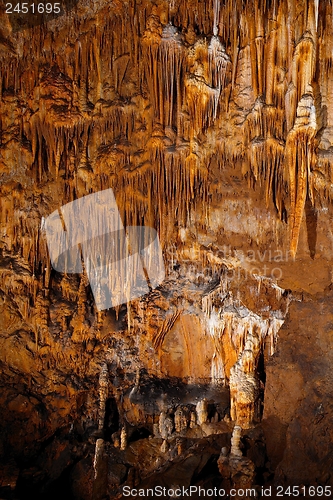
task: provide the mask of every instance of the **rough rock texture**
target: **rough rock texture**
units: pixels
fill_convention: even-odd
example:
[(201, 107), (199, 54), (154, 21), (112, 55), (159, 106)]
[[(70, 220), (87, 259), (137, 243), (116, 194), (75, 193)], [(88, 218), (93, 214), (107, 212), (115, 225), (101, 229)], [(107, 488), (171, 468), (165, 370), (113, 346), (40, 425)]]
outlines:
[[(306, 484), (309, 480), (309, 473), (314, 484), (331, 484), (330, 472), (333, 466), (332, 445), (332, 376), (330, 368), (332, 361), (332, 352), (330, 348), (332, 337), (332, 291), (328, 289), (324, 295), (322, 294), (316, 298), (317, 313), (313, 315), (313, 299), (306, 297), (299, 301), (293, 303), (290, 309), (290, 316), (280, 331), (279, 347), (278, 352), (268, 364), (266, 373), (265, 406), (263, 418), (263, 426), (266, 436), (267, 453), (270, 459), (272, 470), (276, 470), (276, 479), (282, 484), (287, 484), (291, 477), (298, 484)], [(308, 319), (312, 315), (311, 323)]]
[[(332, 243), (333, 79), (332, 51), (333, 7), (330, 0), (277, 1), (201, 0), (142, 0), (86, 2), (71, 5), (63, 16), (22, 30), (0, 9), (1, 109), (0, 138), (0, 180), (1, 184), (0, 325), (1, 380), (0, 407), (0, 496), (4, 498), (68, 498), (85, 499), (120, 498), (123, 486), (139, 487), (200, 485), (207, 488), (271, 485), (332, 485), (331, 320)], [(103, 312), (96, 309), (86, 274), (61, 274), (51, 268), (43, 225), (45, 218), (71, 200), (112, 187), (124, 225), (147, 225), (158, 229), (167, 274), (161, 286), (135, 301)]]

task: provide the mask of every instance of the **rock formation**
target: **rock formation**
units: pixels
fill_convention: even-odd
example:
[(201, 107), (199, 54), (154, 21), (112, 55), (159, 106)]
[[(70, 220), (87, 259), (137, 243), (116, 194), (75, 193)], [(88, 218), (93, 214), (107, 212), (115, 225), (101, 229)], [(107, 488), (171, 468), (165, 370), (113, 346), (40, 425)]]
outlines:
[[(4, 4), (0, 6), (0, 356), (0, 498), (72, 498), (85, 500), (121, 497), (123, 487), (184, 486), (239, 488), (282, 485), (333, 486), (331, 376), (332, 299), (333, 131), (333, 6), (331, 0), (225, 0), (120, 0), (92, 2), (68, 2), (59, 15), (24, 18), (24, 14), (9, 15)], [(143, 226), (156, 228), (163, 252), (165, 280), (143, 296), (114, 308), (98, 310), (83, 261), (81, 273), (60, 272), (52, 268), (46, 237), (47, 218), (69, 202), (112, 188), (124, 228)], [(126, 290), (126, 276), (118, 275), (117, 283)], [(78, 215), (72, 227), (86, 223)]]

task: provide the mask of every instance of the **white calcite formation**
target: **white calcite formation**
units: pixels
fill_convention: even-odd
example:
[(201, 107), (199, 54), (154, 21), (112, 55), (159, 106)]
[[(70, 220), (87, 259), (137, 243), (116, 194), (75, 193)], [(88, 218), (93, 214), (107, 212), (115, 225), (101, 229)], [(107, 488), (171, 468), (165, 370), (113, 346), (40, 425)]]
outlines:
[[(206, 329), (214, 343), (215, 349), (212, 359), (211, 373), (213, 382), (222, 383), (230, 387), (230, 416), (235, 423), (243, 428), (248, 428), (260, 420), (260, 403), (259, 396), (260, 382), (257, 371), (260, 353), (264, 352), (266, 344), (270, 354), (273, 354), (278, 332), (284, 321), (285, 314), (287, 309), (283, 306), (281, 291), (278, 287), (272, 287), (273, 292), (276, 296), (276, 300), (281, 303), (281, 309), (271, 310), (264, 308), (262, 315), (253, 312), (243, 305), (240, 301), (235, 299), (229, 290), (227, 281), (222, 281), (210, 294), (203, 297), (202, 305), (206, 320)], [(258, 293), (260, 290), (261, 282), (259, 277)], [(231, 363), (232, 356), (236, 357), (235, 362)], [(229, 352), (232, 347), (233, 353)]]
[(232, 456), (241, 457), (242, 453), (240, 449), (240, 441), (241, 437), (242, 429), (239, 425), (235, 425), (233, 431), (231, 441), (231, 448), (230, 455)]
[(173, 431), (174, 427), (174, 423), (171, 417), (167, 415), (166, 414), (165, 412), (161, 412), (159, 419), (159, 431), (162, 438), (166, 440), (170, 437)]
[(94, 477), (95, 481), (97, 479), (101, 463), (103, 459), (104, 447), (104, 440), (102, 439), (97, 439), (95, 447), (95, 452), (93, 464), (94, 472)]
[(108, 392), (109, 376), (107, 364), (105, 362), (101, 368), (99, 378), (99, 397), (98, 420), (98, 430), (102, 430), (104, 426), (105, 414), (105, 409), (106, 401), (108, 396)]
[(196, 408), (197, 421), (198, 425), (202, 425), (203, 424), (207, 421), (208, 417), (208, 406), (207, 401), (205, 398), (197, 403)]
[[(281, 376), (270, 362), (283, 324), (298, 353), (309, 338), (323, 356), (322, 388), (325, 384), (324, 365), (330, 367), (329, 347), (311, 337), (331, 328), (320, 323), (323, 297), (330, 293), (333, 235), (330, 229), (333, 216), (333, 55), (332, 2), (315, 0), (228, 1), (212, 0), (100, 0), (86, 1), (62, 15), (30, 29), (13, 28), (9, 15), (0, 16), (1, 115), (0, 140), (0, 302), (1, 402), (0, 461), (16, 460), (10, 488), (37, 469), (30, 481), (44, 492), (43, 478), (55, 478), (70, 465), (51, 458), (71, 456), (75, 481), (86, 485), (83, 458), (88, 452), (94, 478), (113, 443), (122, 459), (128, 452), (126, 428), (152, 433), (170, 454), (177, 452), (176, 438), (206, 436), (211, 432), (229, 432), (233, 427), (232, 452), (234, 463), (238, 462), (240, 432), (260, 422), (265, 379), (265, 412), (288, 433), (279, 440), (286, 446), (280, 471), (292, 470), (287, 458), (298, 453), (290, 447), (302, 441), (310, 450), (308, 457), (323, 454), (317, 463), (330, 465), (324, 454), (329, 444), (316, 448), (294, 430), (294, 414), (305, 420), (299, 427), (324, 440), (323, 427), (312, 433), (310, 399), (288, 418), (270, 393)], [(167, 271), (164, 283), (152, 292), (111, 310), (97, 311), (85, 267), (82, 273), (62, 273), (52, 268), (45, 237), (48, 216), (70, 202), (112, 188), (124, 226), (152, 226), (158, 232)], [(285, 322), (287, 289), (300, 303), (313, 302), (299, 329), (307, 334), (297, 337), (297, 323)], [(163, 463), (158, 455), (125, 468), (126, 484), (132, 484)], [(294, 353), (295, 364), (288, 385), (301, 395), (303, 366)], [(145, 384), (167, 385), (176, 380), (182, 382), (157, 400), (154, 392), (145, 392)], [(117, 289), (129, 291), (128, 278), (137, 274), (117, 273)], [(67, 425), (74, 430), (63, 451), (59, 439)], [(283, 262), (275, 264), (268, 252), (279, 248)], [(95, 453), (90, 438), (111, 435), (110, 443), (97, 439)], [(215, 415), (210, 394), (222, 396)], [(153, 448), (154, 438), (131, 445)], [(79, 213), (70, 232), (85, 224)], [(313, 473), (314, 480), (328, 481), (319, 470)], [(237, 477), (238, 466), (223, 478)], [(188, 391), (195, 387), (194, 397), (188, 398)], [(272, 438), (267, 453), (276, 447)], [(10, 497), (17, 498), (20, 492), (10, 491)], [(275, 426), (274, 439), (281, 431)]]

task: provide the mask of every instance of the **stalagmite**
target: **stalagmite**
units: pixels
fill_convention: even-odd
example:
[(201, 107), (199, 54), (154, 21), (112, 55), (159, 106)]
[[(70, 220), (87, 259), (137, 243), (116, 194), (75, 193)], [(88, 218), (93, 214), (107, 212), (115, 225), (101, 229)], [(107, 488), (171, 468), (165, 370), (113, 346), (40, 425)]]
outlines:
[(114, 447), (116, 448), (120, 448), (120, 441), (119, 436), (116, 432), (116, 434), (112, 436), (113, 442)]
[(191, 411), (190, 422), (190, 428), (195, 428), (197, 424), (197, 422), (196, 413), (192, 412)]
[(104, 440), (102, 439), (97, 439), (95, 449), (94, 462), (93, 460), (94, 476), (95, 480), (96, 480), (98, 476), (101, 463), (103, 459), (104, 447)]
[[(271, 354), (273, 354), (279, 330), (282, 326), (288, 305), (288, 298), (285, 306), (285, 300), (278, 290), (277, 297), (280, 303), (281, 310), (272, 312), (269, 317), (263, 318), (244, 307), (235, 307), (233, 298), (228, 290), (228, 285), (222, 280), (220, 284), (202, 299), (202, 306), (206, 319), (207, 330), (212, 339), (214, 347), (214, 353), (212, 359), (212, 382), (224, 382), (230, 386), (230, 415), (235, 424), (244, 428), (249, 428), (260, 420), (259, 380), (257, 370), (259, 356), (267, 342)], [(275, 296), (276, 288), (272, 287)], [(232, 346), (233, 354), (229, 352)], [(259, 282), (262, 278), (258, 277)]]
[(174, 415), (174, 423), (176, 432), (181, 432), (186, 430), (188, 424), (186, 416), (183, 411), (181, 407), (178, 407)]
[(208, 418), (208, 406), (207, 401), (208, 400), (204, 399), (200, 401), (199, 401), (196, 406), (196, 411), (197, 421), (198, 425), (202, 425), (202, 424), (206, 423), (206, 422)]
[(167, 415), (163, 412), (161, 412), (159, 419), (159, 431), (162, 438), (166, 440), (170, 437), (173, 431), (174, 425), (174, 423), (171, 417)]
[(127, 431), (125, 426), (121, 429), (120, 438), (120, 448), (121, 450), (125, 450), (127, 447)]
[(162, 453), (166, 453), (168, 451), (169, 447), (168, 443), (166, 439), (164, 439), (162, 444), (160, 448)]
[(105, 407), (106, 401), (108, 397), (108, 392), (109, 376), (107, 364), (105, 362), (101, 368), (99, 378), (99, 398), (98, 421), (98, 429), (101, 430), (104, 428), (105, 412)]
[(242, 453), (240, 449), (240, 441), (242, 430), (242, 429), (239, 425), (235, 425), (233, 431), (231, 441), (231, 447), (230, 454), (231, 456), (240, 457), (242, 456)]
[(159, 425), (158, 423), (154, 423), (153, 426), (153, 436), (156, 437), (160, 437)]
[(177, 453), (179, 457), (183, 452), (184, 450), (183, 442), (182, 440), (177, 438), (176, 441)]

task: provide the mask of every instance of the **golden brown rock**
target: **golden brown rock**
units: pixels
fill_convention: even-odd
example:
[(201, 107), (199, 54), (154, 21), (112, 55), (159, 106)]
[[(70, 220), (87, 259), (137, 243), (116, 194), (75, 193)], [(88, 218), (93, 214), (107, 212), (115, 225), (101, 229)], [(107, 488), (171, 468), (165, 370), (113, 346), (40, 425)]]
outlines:
[[(331, 485), (330, 435), (323, 436), (333, 416), (330, 402), (330, 285), (332, 281), (332, 214), (333, 78), (332, 67), (333, 13), (330, 1), (155, 0), (104, 1), (79, 3), (63, 15), (28, 29), (16, 29), (2, 6), (0, 11), (1, 109), (0, 138), (0, 329), (1, 381), (0, 467), (7, 479), (0, 487), (0, 495), (48, 497), (70, 491), (75, 498), (118, 498), (125, 483), (135, 488), (143, 482), (202, 484), (209, 457), (215, 465), (220, 451), (214, 450), (213, 439), (232, 455), (221, 457), (221, 477), (206, 479), (232, 485), (252, 485), (256, 466), (264, 481), (306, 481)], [(86, 273), (68, 274), (52, 270), (45, 235), (45, 219), (54, 211), (77, 198), (112, 188), (124, 226), (146, 225), (158, 229), (167, 274), (162, 284), (141, 298), (109, 310), (97, 311)], [(263, 437), (252, 438), (263, 417), (268, 458), (266, 462)], [(237, 444), (230, 443), (232, 429), (240, 429)], [(294, 438), (304, 442), (299, 462)], [(232, 459), (236, 448), (250, 455)], [(108, 474), (109, 463), (115, 463), (115, 475)], [(320, 359), (314, 354), (319, 344)]]

